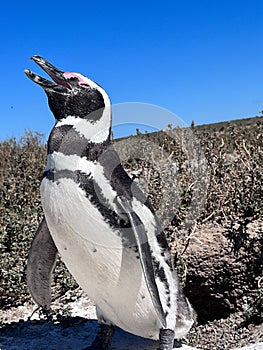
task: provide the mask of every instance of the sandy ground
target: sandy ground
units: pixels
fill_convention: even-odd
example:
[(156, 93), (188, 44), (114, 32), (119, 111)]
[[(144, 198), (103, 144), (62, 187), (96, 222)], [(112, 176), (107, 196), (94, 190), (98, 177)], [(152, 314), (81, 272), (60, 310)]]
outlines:
[[(27, 303), (24, 305), (1, 312), (0, 317), (1, 324), (0, 335), (0, 350), (80, 350), (90, 345), (97, 331), (97, 324), (95, 308), (89, 299), (80, 295), (74, 300), (64, 305), (64, 312), (63, 316), (57, 318), (53, 318), (52, 322), (43, 319), (43, 315), (36, 311), (36, 306), (31, 303)], [(151, 350), (156, 350), (158, 346), (157, 342), (137, 337), (127, 333), (117, 328), (112, 345), (112, 350), (136, 350), (140, 349)], [(259, 343), (234, 350), (263, 350), (263, 343)], [(182, 345), (181, 350), (196, 350), (202, 348), (190, 347), (186, 345)], [(61, 302), (54, 302), (53, 310), (61, 310)], [(64, 315), (68, 309), (69, 316)]]

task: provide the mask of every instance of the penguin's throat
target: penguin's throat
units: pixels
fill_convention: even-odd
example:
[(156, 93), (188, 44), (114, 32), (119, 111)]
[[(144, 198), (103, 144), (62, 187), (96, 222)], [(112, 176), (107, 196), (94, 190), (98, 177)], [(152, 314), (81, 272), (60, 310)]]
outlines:
[(73, 129), (77, 135), (76, 137), (80, 139), (85, 139), (87, 143), (91, 143), (100, 144), (110, 139), (111, 133), (111, 115), (105, 110), (101, 118), (95, 121), (74, 116), (69, 116), (57, 122), (55, 128), (67, 127), (71, 127), (72, 131)]

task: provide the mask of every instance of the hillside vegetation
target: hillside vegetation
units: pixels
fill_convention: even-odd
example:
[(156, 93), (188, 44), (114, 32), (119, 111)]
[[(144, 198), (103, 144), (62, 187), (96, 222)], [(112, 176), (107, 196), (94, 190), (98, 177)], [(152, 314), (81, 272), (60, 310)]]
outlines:
[[(168, 240), (174, 253), (174, 260), (189, 298), (201, 315), (200, 320), (205, 323), (209, 318), (202, 309), (208, 294), (204, 293), (204, 285), (209, 293), (216, 293), (219, 299), (228, 293), (227, 297), (234, 300), (231, 307), (242, 309), (244, 282), (248, 306), (246, 310), (249, 322), (261, 323), (263, 319), (262, 310), (263, 237), (262, 224), (263, 203), (262, 197), (263, 163), (263, 116), (244, 120), (200, 126), (183, 129), (169, 127), (167, 131), (148, 134), (142, 134), (117, 141), (116, 146), (125, 167), (147, 193), (164, 224)], [(28, 132), (20, 140), (10, 139), (0, 143), (0, 241), (1, 267), (0, 304), (3, 309), (30, 299), (27, 289), (25, 271), (28, 252), (34, 234), (43, 215), (40, 202), (39, 189), (40, 179), (45, 165), (46, 149), (40, 134)], [(227, 243), (227, 248), (235, 261), (245, 265), (238, 280), (221, 281), (222, 276), (211, 279), (213, 272), (200, 283), (198, 267), (185, 252), (194, 255), (189, 247), (193, 234), (205, 225), (220, 227), (221, 236)], [(54, 272), (54, 298), (69, 289), (77, 286), (60, 261)], [(178, 241), (181, 241), (182, 250), (177, 253)], [(222, 283), (228, 283), (221, 295), (218, 290), (222, 291)], [(248, 228), (257, 223), (252, 233)], [(224, 303), (213, 304), (220, 309)], [(209, 266), (213, 269), (213, 262)]]

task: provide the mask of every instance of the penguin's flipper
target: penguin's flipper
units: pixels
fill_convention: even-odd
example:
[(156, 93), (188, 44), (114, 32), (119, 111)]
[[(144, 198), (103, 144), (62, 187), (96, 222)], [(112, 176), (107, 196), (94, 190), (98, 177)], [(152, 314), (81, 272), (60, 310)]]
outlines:
[(127, 199), (122, 196), (117, 196), (117, 202), (122, 210), (122, 214), (126, 214), (128, 216), (134, 237), (130, 237), (130, 242), (134, 242), (138, 248), (141, 263), (143, 272), (148, 289), (154, 306), (159, 319), (163, 327), (166, 328), (166, 318), (165, 313), (162, 306), (159, 293), (158, 288), (156, 284), (154, 270), (150, 248), (147, 235), (143, 224), (138, 215), (134, 211), (130, 203)]
[(51, 278), (53, 269), (56, 262), (57, 254), (57, 249), (51, 236), (45, 218), (44, 218), (40, 224), (37, 230), (30, 248), (27, 266), (27, 284), (31, 295), (34, 301), (39, 305), (46, 308), (50, 308), (51, 298)]

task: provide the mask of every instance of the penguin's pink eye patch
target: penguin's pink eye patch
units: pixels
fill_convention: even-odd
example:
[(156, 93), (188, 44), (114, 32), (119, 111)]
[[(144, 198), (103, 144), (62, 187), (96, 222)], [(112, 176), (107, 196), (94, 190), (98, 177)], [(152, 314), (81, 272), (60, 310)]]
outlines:
[(76, 79), (77, 80), (79, 85), (83, 85), (89, 87), (90, 87), (89, 80), (89, 79), (85, 77), (78, 73), (70, 72), (64, 72), (63, 75), (67, 80), (74, 79)]

